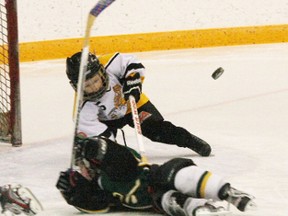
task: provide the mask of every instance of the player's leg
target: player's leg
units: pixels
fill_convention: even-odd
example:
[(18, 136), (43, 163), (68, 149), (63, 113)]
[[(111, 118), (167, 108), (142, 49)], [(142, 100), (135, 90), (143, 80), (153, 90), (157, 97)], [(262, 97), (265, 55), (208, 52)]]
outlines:
[(138, 109), (141, 125), (143, 135), (153, 141), (158, 142), (169, 144), (174, 144), (180, 147), (184, 147), (189, 148), (202, 156), (209, 156), (211, 152), (211, 148), (209, 144), (203, 140), (192, 134), (182, 127), (176, 126), (172, 123), (168, 121), (165, 121), (162, 115), (150, 101), (149, 101)]
[(151, 179), (153, 183), (153, 188), (162, 188), (176, 190), (181, 193), (189, 196), (194, 198), (205, 199), (211, 199), (215, 201), (225, 200), (231, 203), (235, 206), (241, 211), (245, 211), (256, 205), (253, 201), (254, 197), (246, 193), (244, 193), (231, 187), (229, 182), (228, 182), (221, 177), (210, 172), (200, 168), (196, 166), (192, 160), (180, 158), (176, 158), (169, 161), (158, 167), (151, 167)]
[(255, 198), (248, 194), (238, 190), (232, 187), (230, 183), (221, 177), (201, 168), (194, 166), (188, 166), (183, 168), (176, 173), (174, 181), (174, 185), (177, 190), (190, 196), (199, 198), (212, 199), (215, 201), (224, 200), (231, 203), (241, 211), (244, 211), (252, 209), (256, 206), (253, 200)]

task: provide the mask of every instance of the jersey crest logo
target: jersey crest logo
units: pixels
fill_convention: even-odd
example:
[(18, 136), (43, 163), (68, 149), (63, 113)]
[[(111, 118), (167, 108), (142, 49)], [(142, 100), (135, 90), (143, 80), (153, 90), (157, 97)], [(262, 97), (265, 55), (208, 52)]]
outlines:
[(123, 106), (122, 97), (122, 89), (120, 85), (118, 84), (113, 87), (113, 91), (115, 92), (114, 103), (115, 108), (120, 108), (118, 107)]

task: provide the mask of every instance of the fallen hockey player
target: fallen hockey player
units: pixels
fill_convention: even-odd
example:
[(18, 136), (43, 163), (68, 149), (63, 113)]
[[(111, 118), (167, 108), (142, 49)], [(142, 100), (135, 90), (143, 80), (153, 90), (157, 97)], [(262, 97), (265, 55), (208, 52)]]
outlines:
[(0, 189), (0, 201), (2, 209), (2, 213), (12, 215), (28, 215), (30, 216), (35, 215), (39, 212), (43, 210), (42, 206), (39, 201), (31, 191), (27, 188), (19, 184), (6, 184), (8, 185), (1, 186)]
[(76, 157), (76, 163), (81, 168), (79, 172), (69, 169), (61, 173), (56, 185), (62, 194), (67, 203), (75, 207), (82, 212), (87, 213), (108, 212), (110, 208), (122, 207), (130, 209), (155, 211), (172, 216), (189, 216), (212, 215), (228, 215), (232, 212), (221, 206), (215, 204), (215, 201), (226, 201), (232, 204), (239, 210), (244, 212), (255, 207), (254, 197), (246, 193), (240, 191), (234, 188), (224, 179), (210, 172), (196, 166), (192, 160), (181, 158), (174, 158), (161, 165), (154, 164), (150, 165), (141, 165), (138, 154), (133, 150), (102, 137), (98, 137), (94, 139), (88, 138), (76, 138), (76, 145), (77, 150)]

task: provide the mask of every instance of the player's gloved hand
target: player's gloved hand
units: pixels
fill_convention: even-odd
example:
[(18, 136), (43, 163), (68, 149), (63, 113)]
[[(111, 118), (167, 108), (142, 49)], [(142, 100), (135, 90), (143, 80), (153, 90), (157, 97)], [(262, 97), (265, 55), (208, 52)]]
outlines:
[[(97, 145), (94, 145), (92, 143), (92, 148), (91, 149), (91, 145), (93, 138), (89, 138), (80, 136), (76, 136), (74, 142), (75, 142), (74, 146), (75, 144), (74, 152), (75, 150), (75, 165), (78, 166), (82, 163), (89, 163), (86, 159), (90, 159), (96, 156), (98, 149)], [(88, 165), (87, 169), (88, 167), (89, 169), (89, 164)], [(97, 140), (98, 138), (94, 139)], [(93, 147), (94, 146), (94, 149)], [(87, 157), (88, 156), (90, 157)]]
[[(103, 145), (102, 137), (101, 139), (97, 138), (93, 138), (81, 137), (77, 136), (74, 141), (75, 141), (75, 149), (74, 147), (75, 155), (75, 165), (79, 167), (81, 171), (81, 175), (85, 177), (86, 179), (90, 180), (97, 176), (99, 163), (100, 165), (101, 163), (100, 159), (104, 156), (101, 156), (102, 151), (98, 149)], [(100, 154), (99, 158), (98, 154)]]
[(71, 169), (68, 169), (68, 170), (60, 172), (60, 175), (56, 184), (56, 188), (60, 191), (67, 202), (68, 204), (72, 204), (73, 206), (73, 200), (81, 190), (84, 190), (85, 186), (90, 184), (90, 181), (89, 181), (85, 178), (78, 172)]
[(61, 193), (71, 193), (76, 186), (80, 183), (84, 181), (84, 182), (88, 181), (78, 172), (71, 169), (68, 169), (68, 170), (60, 172), (60, 175), (56, 184), (57, 189), (60, 190)]
[(97, 138), (99, 137), (93, 138), (84, 138), (78, 137), (77, 136), (76, 141), (77, 156), (90, 161), (91, 160), (95, 160), (93, 161), (100, 160), (103, 158), (103, 153), (101, 150), (101, 148), (107, 148), (107, 144), (105, 140), (105, 138)]
[(61, 192), (64, 198), (68, 204), (74, 206), (79, 210), (85, 213), (91, 213), (91, 211), (106, 211), (109, 206), (109, 203), (113, 203), (114, 201), (113, 195), (103, 190), (99, 187), (97, 183), (97, 179), (90, 181), (84, 178), (79, 172), (69, 169), (66, 171), (61, 172), (58, 180), (56, 185), (57, 189)]
[[(76, 151), (76, 158), (86, 159), (88, 160), (97, 158), (99, 146), (101, 146), (102, 139), (96, 138), (90, 138), (76, 137), (75, 141)], [(98, 143), (100, 144), (95, 144)]]
[(134, 73), (130, 75), (125, 79), (123, 86), (123, 90), (124, 98), (127, 102), (129, 100), (129, 96), (131, 95), (134, 96), (136, 102), (138, 102), (139, 101), (142, 90), (142, 85), (141, 78), (139, 73)]

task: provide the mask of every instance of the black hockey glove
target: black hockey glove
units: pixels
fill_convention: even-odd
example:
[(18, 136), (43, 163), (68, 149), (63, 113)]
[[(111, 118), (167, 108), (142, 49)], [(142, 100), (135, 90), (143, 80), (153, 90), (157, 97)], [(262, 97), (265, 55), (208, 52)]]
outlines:
[(89, 181), (82, 176), (79, 172), (73, 171), (69, 168), (66, 172), (61, 172), (58, 180), (56, 186), (57, 188), (62, 194), (67, 203), (75, 207), (79, 210), (83, 212), (89, 213), (90, 211), (107, 210), (110, 204), (116, 204), (118, 200), (116, 200), (110, 193), (103, 190), (98, 186), (96, 179)]
[(80, 139), (76, 142), (80, 145), (82, 149), (81, 151), (82, 153), (81, 157), (83, 158), (82, 160), (90, 176), (97, 175), (103, 171), (113, 181), (131, 181), (137, 177), (138, 173), (138, 162), (135, 158), (133, 154), (125, 147), (114, 142), (106, 138), (100, 137)]
[[(98, 146), (94, 144), (95, 148), (94, 150), (92, 147), (91, 151), (89, 148), (87, 151), (87, 145), (91, 146), (88, 144), (92, 142), (93, 138), (89, 138), (85, 137), (77, 136), (74, 141), (75, 141), (75, 149), (74, 147), (75, 155), (75, 165), (80, 167), (84, 165), (88, 170), (92, 171), (90, 166), (90, 162), (87, 159), (93, 158), (93, 155), (95, 158), (98, 150)], [(87, 152), (89, 153), (90, 157), (87, 157)], [(94, 138), (97, 140), (98, 140), (98, 138)], [(91, 176), (92, 178), (95, 176)]]
[(77, 187), (81, 187), (81, 185), (89, 184), (89, 181), (82, 176), (79, 172), (68, 169), (68, 170), (64, 172), (65, 171), (60, 172), (60, 175), (56, 184), (57, 189), (61, 192), (67, 201), (67, 203), (71, 196), (72, 197), (75, 192), (77, 188)]
[(82, 190), (83, 192), (87, 186), (91, 184), (88, 180), (83, 177), (79, 172), (68, 169), (68, 170), (60, 172), (60, 175), (56, 184), (56, 188), (60, 191), (63, 196), (68, 204), (75, 206), (79, 206), (79, 201), (80, 199), (79, 194)]
[(139, 101), (142, 90), (142, 85), (141, 78), (139, 73), (134, 73), (130, 75), (125, 79), (123, 86), (123, 90), (124, 98), (127, 102), (129, 100), (129, 96), (131, 95), (134, 96), (136, 102), (138, 102)]
[(105, 140), (104, 142), (103, 138), (88, 138), (76, 137), (76, 144), (75, 142), (76, 150), (76, 158), (81, 159), (88, 159), (86, 160), (97, 159), (98, 157), (98, 149), (101, 148), (102, 145), (106, 145)]

